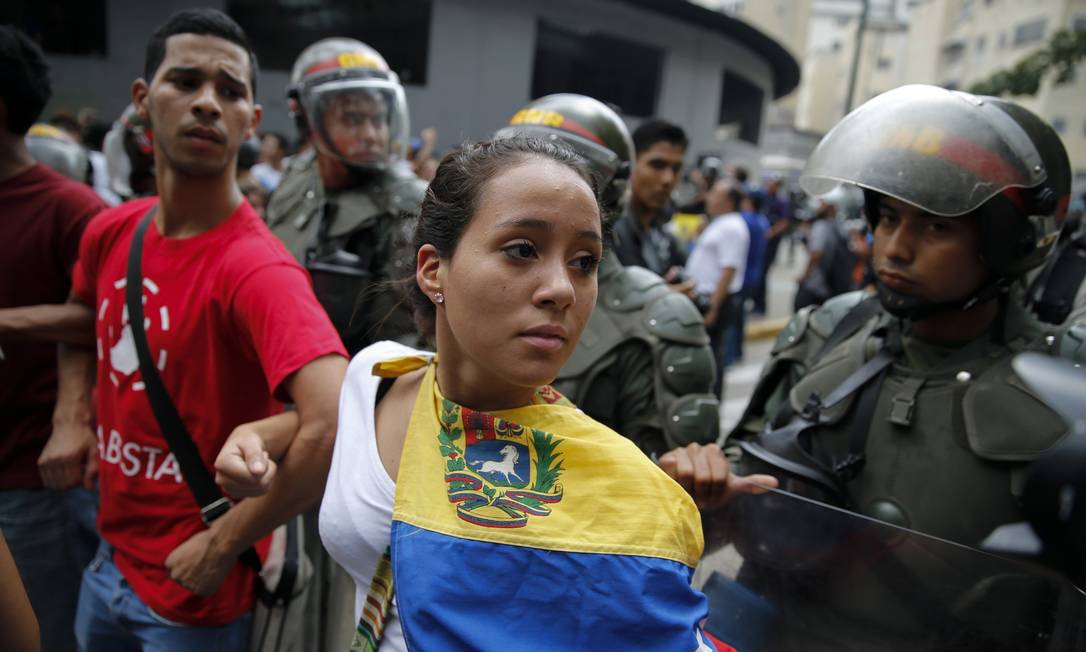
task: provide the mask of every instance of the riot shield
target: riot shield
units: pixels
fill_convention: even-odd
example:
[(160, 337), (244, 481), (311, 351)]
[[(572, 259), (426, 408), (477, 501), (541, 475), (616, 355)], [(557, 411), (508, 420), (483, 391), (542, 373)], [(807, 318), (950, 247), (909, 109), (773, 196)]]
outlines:
[(708, 596), (710, 609), (705, 629), (715, 640), (740, 652), (848, 650), (867, 651), (1086, 651), (1086, 594), (1060, 574), (1032, 563), (1001, 557), (888, 524), (773, 489), (761, 495), (739, 495), (725, 510), (704, 516), (706, 552), (695, 574), (694, 584)]

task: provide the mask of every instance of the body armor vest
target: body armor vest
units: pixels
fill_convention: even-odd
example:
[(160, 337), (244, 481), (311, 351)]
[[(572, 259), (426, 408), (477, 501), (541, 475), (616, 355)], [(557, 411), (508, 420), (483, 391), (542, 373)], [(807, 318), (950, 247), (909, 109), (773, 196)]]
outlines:
[(395, 250), (410, 241), (410, 232), (425, 189), (425, 183), (411, 175), (393, 170), (376, 175), (364, 186), (326, 194), (322, 186), (315, 155), (309, 151), (290, 163), (267, 209), (269, 226), (311, 275), (316, 295), (352, 354), (374, 341), (391, 339), (417, 345), (413, 320), (397, 293), (382, 283), (405, 277), (411, 273)]

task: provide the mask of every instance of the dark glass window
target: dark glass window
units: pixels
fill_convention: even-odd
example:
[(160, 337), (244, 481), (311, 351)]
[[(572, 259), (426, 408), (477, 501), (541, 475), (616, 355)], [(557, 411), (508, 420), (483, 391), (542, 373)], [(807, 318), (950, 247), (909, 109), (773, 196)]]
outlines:
[(302, 49), (323, 38), (341, 36), (360, 40), (378, 51), (404, 83), (421, 85), (426, 83), (432, 9), (432, 0), (398, 0), (392, 2), (378, 0), (227, 0), (227, 11), (245, 30), (256, 52), (260, 66), (266, 69), (289, 71)]
[(718, 121), (719, 125), (737, 124), (738, 128), (737, 137), (742, 140), (757, 145), (759, 140), (764, 100), (764, 94), (762, 89), (745, 78), (726, 70), (723, 77)]
[(1043, 40), (1047, 22), (1047, 20), (1042, 18), (1018, 25), (1015, 29), (1013, 44), (1018, 46)]
[(0, 4), (0, 23), (13, 25), (25, 32), (42, 47), (45, 52), (53, 54), (95, 56), (104, 58), (107, 54), (107, 13), (105, 0), (55, 0), (48, 2), (36, 2), (28, 0), (6, 0)]
[(531, 91), (533, 99), (553, 93), (566, 92), (583, 94), (618, 106), (623, 114), (639, 117), (654, 115), (664, 53), (661, 50), (600, 32), (585, 30), (541, 20), (538, 25)]

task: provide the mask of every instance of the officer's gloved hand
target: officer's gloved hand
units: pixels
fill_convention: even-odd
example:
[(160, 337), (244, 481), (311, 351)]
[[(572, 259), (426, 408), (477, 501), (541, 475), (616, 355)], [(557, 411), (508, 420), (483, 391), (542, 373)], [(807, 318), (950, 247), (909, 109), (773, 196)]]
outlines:
[(763, 493), (769, 488), (778, 488), (778, 482), (775, 477), (763, 474), (740, 476), (731, 472), (731, 467), (722, 450), (717, 444), (704, 445), (692, 443), (687, 446), (671, 450), (659, 458), (659, 466), (689, 493), (700, 511), (709, 512), (725, 507), (737, 493)]

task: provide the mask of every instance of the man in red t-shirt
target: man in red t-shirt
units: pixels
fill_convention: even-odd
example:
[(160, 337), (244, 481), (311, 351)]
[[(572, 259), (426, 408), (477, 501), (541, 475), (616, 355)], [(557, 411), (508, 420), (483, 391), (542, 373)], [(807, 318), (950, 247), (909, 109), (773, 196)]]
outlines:
[[(93, 524), (96, 496), (77, 484), (93, 488), (93, 464), (85, 477), (60, 477), (52, 472), (53, 459), (86, 455), (79, 443), (68, 449), (60, 438), (46, 449), (57, 392), (56, 345), (48, 332), (33, 327), (49, 309), (25, 315), (20, 329), (8, 320), (24, 311), (11, 308), (64, 301), (68, 296), (81, 233), (92, 216), (106, 207), (90, 187), (71, 181), (31, 158), (24, 137), (50, 97), (49, 70), (41, 50), (27, 37), (10, 26), (0, 27), (0, 150), (0, 346), (0, 523), (40, 624), (43, 650), (75, 650), (73, 627), (80, 575), (92, 556), (98, 540)], [(16, 329), (26, 333), (18, 342), (11, 337)]]
[[(235, 171), (238, 148), (259, 124), (261, 109), (254, 102), (255, 61), (244, 33), (229, 17), (215, 10), (195, 9), (176, 13), (152, 35), (143, 78), (133, 83), (133, 104), (154, 131), (154, 158), (160, 199), (137, 200), (103, 212), (88, 228), (81, 243), (68, 310), (83, 312), (94, 324), (94, 350), (61, 352), (61, 387), (85, 385), (96, 368), (97, 441), (100, 495), (99, 528), (107, 544), (84, 573), (75, 631), (83, 649), (246, 649), (255, 573), (237, 558), (290, 517), (317, 503), (324, 485), (335, 430), (339, 387), (346, 367), (342, 343), (313, 294), (307, 275), (263, 224), (238, 190)], [(295, 404), (302, 424), (265, 497), (241, 501), (208, 527), (201, 521), (200, 512), (152, 412), (140, 371), (125, 302), (127, 258), (137, 224), (154, 208), (154, 216), (142, 244), (143, 321), (153, 362), (209, 470), (226, 437), (237, 425), (274, 414), (287, 399)], [(61, 392), (60, 400), (78, 403), (83, 391)]]

